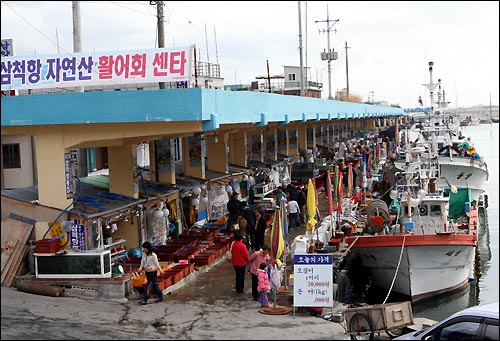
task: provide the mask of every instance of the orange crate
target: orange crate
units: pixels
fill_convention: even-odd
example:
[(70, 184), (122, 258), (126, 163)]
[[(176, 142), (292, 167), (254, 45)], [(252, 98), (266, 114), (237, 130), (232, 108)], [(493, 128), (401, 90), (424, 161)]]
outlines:
[(36, 252), (39, 253), (52, 253), (56, 252), (60, 250), (60, 241), (59, 239), (53, 240), (47, 239), (43, 239), (41, 240), (37, 240), (36, 243)]

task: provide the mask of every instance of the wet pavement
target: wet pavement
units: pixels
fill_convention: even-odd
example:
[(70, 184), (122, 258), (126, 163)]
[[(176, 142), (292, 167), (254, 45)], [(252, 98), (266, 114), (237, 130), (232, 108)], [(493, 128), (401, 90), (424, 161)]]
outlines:
[[(217, 300), (241, 300), (247, 302), (258, 309), (260, 303), (253, 301), (251, 293), (251, 276), (248, 272), (245, 278), (244, 293), (240, 294), (235, 292), (235, 273), (230, 261), (224, 256), (208, 266), (197, 268), (193, 282), (186, 284), (170, 293), (167, 287), (164, 292), (173, 299), (184, 302), (188, 302), (193, 299), (202, 299), (211, 304)], [(298, 235), (305, 233), (305, 226), (303, 225), (299, 228), (295, 228), (289, 231), (289, 240), (291, 241)], [(282, 295), (278, 295), (280, 302), (286, 303), (287, 298)], [(269, 241), (270, 227), (266, 231), (265, 240)], [(273, 295), (269, 295), (270, 303)]]

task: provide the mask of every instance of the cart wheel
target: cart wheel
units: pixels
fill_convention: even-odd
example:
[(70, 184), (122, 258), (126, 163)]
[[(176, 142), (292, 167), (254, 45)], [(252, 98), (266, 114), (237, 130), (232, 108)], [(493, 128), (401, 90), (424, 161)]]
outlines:
[(404, 332), (404, 328), (398, 328), (394, 329), (386, 331), (386, 333), (391, 339), (402, 335)]
[(371, 318), (367, 315), (363, 313), (356, 313), (350, 318), (349, 324), (350, 336), (351, 340), (373, 340), (373, 336), (374, 336), (372, 323)]

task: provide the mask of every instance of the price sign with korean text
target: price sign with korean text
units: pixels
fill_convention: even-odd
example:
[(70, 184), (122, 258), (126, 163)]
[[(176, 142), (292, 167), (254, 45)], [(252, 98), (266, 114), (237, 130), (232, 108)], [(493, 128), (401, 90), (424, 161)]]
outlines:
[(294, 254), (294, 306), (319, 307), (333, 306), (333, 255), (329, 254), (316, 254)]

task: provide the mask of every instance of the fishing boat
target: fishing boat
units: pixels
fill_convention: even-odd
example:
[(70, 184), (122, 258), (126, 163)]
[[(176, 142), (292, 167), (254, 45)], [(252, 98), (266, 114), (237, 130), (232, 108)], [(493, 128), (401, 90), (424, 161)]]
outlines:
[[(448, 191), (455, 187), (459, 193), (458, 196), (466, 198), (456, 205), (472, 201), (478, 202), (488, 179), (489, 174), (486, 162), (479, 154), (470, 138), (466, 138), (462, 133), (460, 119), (452, 113), (444, 110), (449, 102), (446, 102), (440, 78), (437, 83), (433, 83), (432, 73), (433, 69), (433, 62), (429, 62), (430, 83), (424, 85), (430, 91), (431, 109), (425, 112), (425, 118), (412, 126), (409, 132), (403, 134), (403, 141), (415, 148), (426, 148), (428, 158), (436, 158), (439, 165), (440, 178), (437, 185)], [(395, 160), (394, 164), (399, 171), (404, 169), (406, 160)], [(451, 211), (455, 211), (455, 203), (452, 197), (452, 207)], [(437, 88), (437, 99), (434, 103), (434, 92)], [(434, 104), (438, 105), (435, 110)]]
[[(369, 273), (373, 284), (379, 288), (392, 292), (407, 296), (414, 302), (463, 287), (468, 283), (473, 268), (477, 238), (477, 208), (473, 205), (467, 208), (466, 221), (456, 222), (448, 220), (449, 197), (446, 192), (437, 189), (436, 183), (439, 178), (439, 169), (427, 159), (422, 158), (418, 165), (407, 163), (405, 170), (398, 173), (395, 185), (390, 195), (393, 200), (389, 210), (396, 210), (395, 223), (387, 223), (390, 212), (386, 212), (383, 206), (374, 201), (365, 208), (367, 225), (363, 234), (345, 237), (345, 241), (352, 250), (352, 256), (357, 258), (361, 267)], [(410, 159), (408, 147), (406, 153), (406, 160)]]

